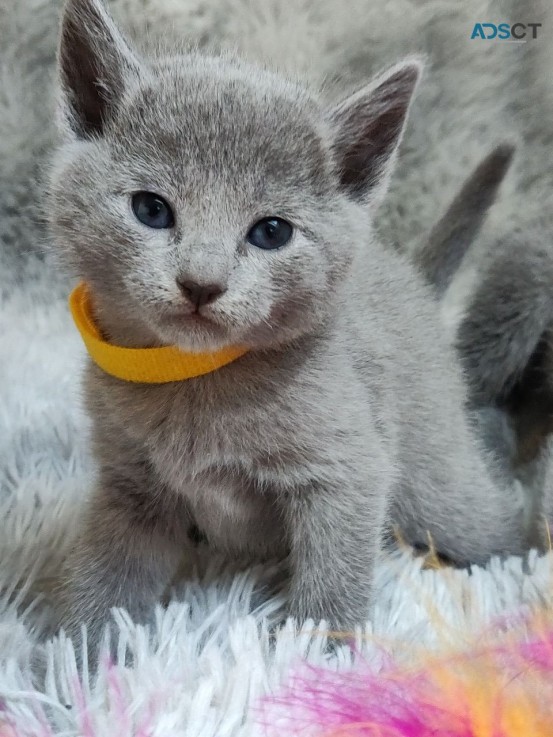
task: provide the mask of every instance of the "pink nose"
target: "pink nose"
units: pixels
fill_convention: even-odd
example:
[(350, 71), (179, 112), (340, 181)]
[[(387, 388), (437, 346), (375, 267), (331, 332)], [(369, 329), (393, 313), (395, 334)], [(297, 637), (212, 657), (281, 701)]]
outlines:
[(184, 279), (176, 279), (179, 287), (186, 298), (195, 305), (197, 311), (204, 305), (214, 302), (225, 290), (221, 285), (215, 284), (211, 284), (203, 285), (193, 281)]

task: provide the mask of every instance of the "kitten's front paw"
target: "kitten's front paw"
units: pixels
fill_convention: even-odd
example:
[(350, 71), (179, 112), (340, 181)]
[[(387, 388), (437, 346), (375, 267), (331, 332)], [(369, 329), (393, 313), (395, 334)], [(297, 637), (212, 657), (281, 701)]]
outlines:
[[(250, 600), (250, 612), (256, 612), (259, 610), (268, 609), (266, 616), (270, 617), (272, 621), (273, 616), (280, 617), (279, 612), (273, 615), (271, 611), (274, 606), (282, 608), (284, 604), (289, 583), (290, 575), (289, 571), (285, 564), (278, 563), (273, 566), (264, 569), (252, 592)], [(280, 624), (286, 620), (283, 615), (279, 620)]]

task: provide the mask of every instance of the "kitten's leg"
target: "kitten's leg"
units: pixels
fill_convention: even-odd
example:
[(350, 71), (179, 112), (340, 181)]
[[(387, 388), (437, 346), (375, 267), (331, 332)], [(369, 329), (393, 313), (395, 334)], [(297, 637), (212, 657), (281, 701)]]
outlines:
[(93, 653), (97, 647), (112, 607), (125, 607), (137, 621), (144, 621), (172, 577), (184, 553), (187, 539), (187, 515), (178, 498), (165, 489), (156, 489), (136, 485), (136, 481), (123, 478), (112, 478), (97, 490), (88, 507), (83, 525), (67, 563), (61, 592), (60, 623), (79, 645), (81, 637), (81, 626), (86, 623), (89, 652)]
[(493, 555), (522, 554), (527, 548), (528, 544), (525, 526), (523, 498), (519, 484), (502, 482), (499, 470), (495, 475), (489, 472), (495, 460), (490, 456), (485, 462), (485, 454), (471, 436), (470, 429), (460, 414), (451, 425), (456, 431), (454, 436), (446, 438), (435, 437), (431, 456), (424, 457), (425, 449), (414, 448), (411, 462), (406, 464), (407, 471), (394, 498), (392, 518), (399, 531), (411, 544), (430, 544), (439, 553), (460, 564), (485, 562)]
[(386, 513), (389, 481), (383, 468), (383, 473), (356, 485), (354, 479), (336, 485), (326, 484), (318, 488), (300, 489), (289, 501), (287, 512), (290, 532), (291, 552), (291, 578), (289, 602), (289, 613), (301, 623), (307, 618), (313, 618), (317, 624), (323, 618), (331, 628), (349, 631), (357, 625), (367, 622), (372, 596), (374, 563), (380, 549)]

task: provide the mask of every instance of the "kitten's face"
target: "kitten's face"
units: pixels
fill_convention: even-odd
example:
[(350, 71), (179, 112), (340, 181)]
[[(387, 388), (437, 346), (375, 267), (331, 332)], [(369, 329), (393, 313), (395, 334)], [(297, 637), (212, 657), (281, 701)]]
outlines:
[[(345, 247), (348, 204), (338, 191), (338, 181), (331, 167), (328, 140), (317, 105), (295, 88), (269, 80), (259, 73), (252, 79), (220, 62), (183, 58), (154, 71), (150, 85), (129, 96), (98, 140), (81, 142), (68, 149), (53, 183), (54, 227), (57, 240), (82, 278), (142, 319), (163, 341), (191, 349), (215, 348), (225, 344), (258, 344), (286, 339), (313, 327), (324, 315), (351, 256), (351, 247)], [(159, 228), (141, 222), (133, 210), (133, 195), (144, 190), (161, 196), (173, 213), (173, 225)], [(252, 227), (262, 219), (278, 217), (292, 226), (291, 238), (280, 247), (265, 249), (247, 240)], [(185, 296), (177, 281), (218, 286), (223, 292), (213, 301), (200, 307)]]
[[(60, 151), (51, 180), (50, 217), (57, 246), (79, 276), (90, 284), (94, 294), (147, 328), (160, 342), (191, 350), (213, 350), (227, 345), (268, 346), (282, 343), (314, 329), (331, 311), (339, 285), (345, 278), (356, 246), (362, 246), (369, 226), (368, 210), (355, 184), (346, 186), (337, 161), (330, 117), (306, 91), (267, 72), (226, 60), (186, 56), (139, 65), (96, 0), (75, 0), (67, 5), (60, 57), (68, 142)], [(156, 194), (169, 207), (159, 215), (140, 194)], [(200, 300), (178, 284), (197, 285), (212, 297)], [(112, 46), (101, 51), (94, 31), (99, 24), (104, 42)], [(85, 9), (92, 14), (83, 26)], [(253, 226), (269, 218), (269, 225)], [(83, 55), (90, 69), (83, 69)], [(71, 17), (73, 4), (79, 12)]]

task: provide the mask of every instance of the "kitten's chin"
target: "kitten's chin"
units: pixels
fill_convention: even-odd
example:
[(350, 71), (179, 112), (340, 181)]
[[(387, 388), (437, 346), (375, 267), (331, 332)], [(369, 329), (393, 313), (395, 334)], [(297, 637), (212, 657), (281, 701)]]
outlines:
[(159, 336), (165, 344), (174, 346), (185, 352), (196, 353), (208, 353), (217, 351), (230, 346), (235, 346), (236, 342), (227, 329), (220, 325), (199, 315), (191, 315), (165, 324), (159, 329)]
[(315, 331), (322, 320), (315, 320), (314, 314), (310, 319), (292, 320), (279, 325), (276, 321), (264, 320), (257, 323), (244, 325), (226, 324), (213, 316), (189, 313), (185, 315), (177, 315), (167, 316), (159, 326), (158, 335), (164, 344), (173, 345), (183, 351), (193, 353), (202, 353), (215, 352), (230, 347), (245, 347), (252, 350), (263, 350), (282, 349)]

